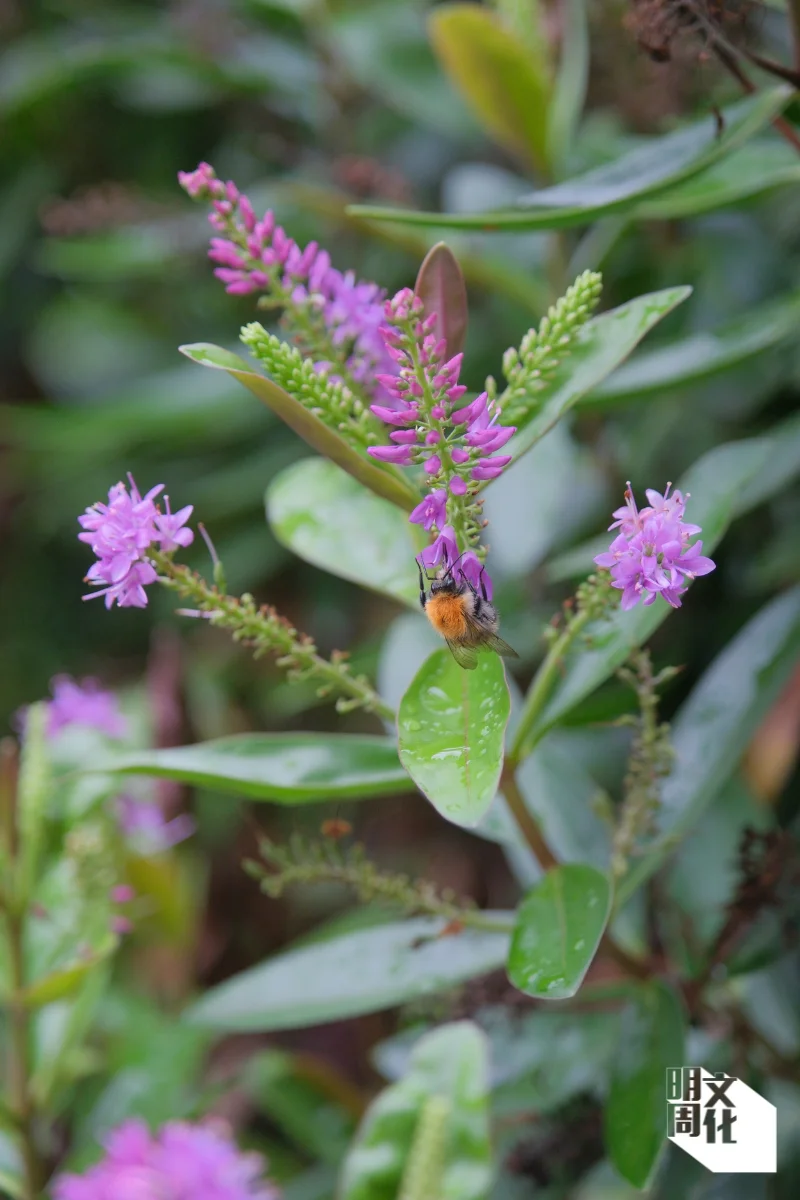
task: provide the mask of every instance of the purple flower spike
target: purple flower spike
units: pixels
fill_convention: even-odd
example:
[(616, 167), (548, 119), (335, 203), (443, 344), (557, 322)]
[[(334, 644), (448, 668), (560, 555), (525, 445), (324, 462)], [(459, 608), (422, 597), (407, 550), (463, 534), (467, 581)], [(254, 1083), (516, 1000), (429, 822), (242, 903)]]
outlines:
[(215, 273), (231, 295), (268, 293), (283, 309), (295, 333), (321, 320), (334, 347), (347, 347), (346, 365), (351, 379), (363, 387), (370, 397), (389, 404), (395, 398), (391, 382), (397, 375), (394, 360), (382, 337), (385, 293), (374, 283), (358, 280), (352, 271), (343, 273), (332, 266), (330, 255), (313, 241), (302, 249), (276, 222), (271, 210), (257, 221), (251, 201), (230, 181), (223, 184), (209, 164), (202, 162), (194, 172), (179, 172), (178, 181), (192, 198), (211, 202), (210, 223), (218, 235), (210, 239), (209, 257), (216, 265)]
[(155, 486), (142, 498), (133, 479), (129, 474), (130, 494), (124, 483), (120, 482), (110, 489), (107, 504), (99, 502), (89, 507), (78, 520), (83, 530), (77, 537), (89, 545), (99, 560), (89, 568), (85, 581), (100, 586), (100, 590), (87, 594), (84, 600), (104, 595), (106, 608), (111, 608), (115, 602), (120, 607), (147, 607), (146, 587), (157, 579), (157, 573), (147, 557), (147, 551), (154, 545), (166, 553), (191, 544), (194, 534), (184, 525), (194, 509), (188, 505), (175, 514), (170, 511), (169, 500), (165, 500), (166, 513), (162, 513), (154, 500), (164, 489), (164, 484)]
[(80, 1175), (70, 1173), (57, 1176), (52, 1187), (53, 1200), (278, 1200), (279, 1193), (271, 1183), (263, 1178), (264, 1160), (255, 1153), (241, 1153), (221, 1128), (210, 1125), (170, 1122), (163, 1125), (154, 1136), (140, 1119), (129, 1119), (104, 1138), (105, 1158)]
[(609, 528), (620, 530), (607, 551), (593, 559), (598, 566), (610, 570), (614, 587), (622, 591), (620, 606), (624, 611), (635, 607), (640, 600), (646, 605), (652, 604), (659, 593), (674, 609), (681, 606), (681, 597), (694, 577), (707, 574), (716, 568), (714, 562), (701, 554), (702, 541), (689, 545), (689, 538), (701, 531), (699, 526), (683, 521), (686, 499), (679, 490), (670, 495), (670, 484), (663, 494), (650, 490), (646, 492), (650, 505), (642, 510), (638, 508), (629, 482), (625, 494), (625, 504), (613, 513), (615, 520)]

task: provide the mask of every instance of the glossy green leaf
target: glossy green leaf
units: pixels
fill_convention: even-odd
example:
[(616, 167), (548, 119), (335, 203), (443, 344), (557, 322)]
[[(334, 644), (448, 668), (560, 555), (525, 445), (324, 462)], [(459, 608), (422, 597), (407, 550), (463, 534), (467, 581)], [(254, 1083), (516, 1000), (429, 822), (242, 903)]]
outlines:
[(210, 989), (186, 1014), (191, 1022), (220, 1029), (265, 1031), (309, 1026), (389, 1008), (423, 996), (429, 996), (499, 967), (507, 954), (512, 913), (486, 913), (487, 919), (497, 918), (498, 932), (466, 929), (442, 942), (439, 937), (447, 923), (443, 919), (421, 918), (382, 924), (376, 927), (356, 930), (325, 941), (289, 950)]
[(701, 173), (638, 205), (633, 216), (638, 220), (678, 219), (718, 210), (723, 207), (763, 193), (779, 186), (800, 182), (800, 163), (796, 149), (787, 142), (775, 136), (770, 139), (755, 139)]
[(526, 895), (519, 907), (507, 965), (509, 980), (521, 991), (538, 998), (555, 1000), (569, 998), (577, 992), (594, 957), (606, 926), (611, 907), (611, 887), (607, 875), (585, 864), (565, 864), (548, 871), (540, 883)]
[(443, 242), (438, 242), (426, 255), (420, 267), (414, 289), (416, 295), (423, 300), (425, 315), (437, 314), (435, 332), (437, 339), (445, 338), (447, 346), (445, 358), (449, 358), (463, 350), (468, 322), (468, 304), (464, 278), (458, 261), (450, 248)]
[(371, 490), (407, 512), (420, 498), (408, 481), (395, 468), (385, 469), (372, 460), (360, 449), (356, 449), (270, 379), (253, 370), (251, 366), (236, 354), (208, 343), (198, 343), (179, 347), (182, 354), (201, 365), (224, 371), (244, 385), (314, 449), (337, 464)]
[(785, 107), (792, 93), (782, 85), (741, 101), (724, 111), (725, 131), (718, 138), (714, 118), (710, 116), (688, 127), (660, 138), (653, 138), (617, 160), (572, 179), (521, 198), (518, 208), (474, 213), (438, 213), (357, 205), (349, 209), (354, 215), (371, 219), (445, 228), (472, 228), (486, 231), (560, 228), (589, 223), (604, 215), (633, 209), (644, 197), (653, 195), (706, 169), (745, 143)]
[(549, 113), (548, 136), (549, 160), (557, 167), (565, 161), (573, 145), (586, 97), (590, 60), (589, 36), (587, 14), (587, 0), (566, 0), (561, 9), (561, 17), (563, 24), (560, 58), (552, 102)]
[[(616, 608), (610, 617), (593, 623), (588, 628), (589, 646), (584, 639), (566, 655), (562, 672), (554, 690), (530, 732), (536, 738), (561, 719), (577, 704), (608, 678), (625, 660), (633, 648), (644, 643), (673, 610), (659, 598), (651, 607), (640, 606), (628, 613)], [(716, 447), (695, 463), (677, 485), (682, 491), (692, 493), (687, 512), (688, 520), (701, 526), (704, 553), (710, 553), (720, 540), (735, 513), (739, 493), (766, 461), (768, 445), (760, 439), (749, 439)]]
[(674, 992), (663, 983), (655, 982), (643, 986), (635, 999), (623, 1013), (620, 1038), (613, 1062), (611, 1082), (605, 1114), (605, 1140), (609, 1155), (618, 1172), (635, 1187), (644, 1189), (654, 1170), (666, 1138), (666, 1069), (684, 1064), (684, 1017), (680, 1003)]
[[(527, 807), (539, 825), (545, 839), (560, 863), (585, 863), (606, 871), (610, 861), (610, 832), (608, 824), (595, 811), (594, 803), (599, 787), (576, 754), (568, 732), (558, 730), (539, 744), (517, 769), (517, 781)], [(504, 797), (500, 793), (475, 832), (507, 846), (519, 847), (520, 839), (519, 828), (508, 810)], [(541, 872), (537, 869), (530, 882), (539, 878)]]
[(572, 346), (550, 378), (544, 392), (531, 394), (529, 415), (518, 420), (517, 432), (509, 443), (508, 450), (516, 460), (534, 445), (584, 396), (615, 370), (654, 326), (691, 294), (690, 287), (676, 287), (638, 297), (589, 321), (578, 332)]
[(476, 826), (494, 798), (502, 769), (504, 737), (510, 711), (510, 699), (502, 662), (493, 652), (482, 652), (475, 670), (463, 670), (446, 648), (434, 652), (421, 667), (401, 701), (398, 717), (399, 749), (401, 762), (419, 788), (446, 819), (463, 826)]
[[(523, 263), (511, 261), (507, 256), (482, 246), (478, 254), (468, 235), (454, 240), (454, 246), (463, 275), (470, 286), (506, 295), (524, 308), (539, 314), (547, 308), (549, 300), (546, 284), (541, 278), (532, 275)], [(329, 188), (294, 181), (287, 185), (287, 193), (294, 206), (317, 214), (338, 227), (359, 230), (372, 239), (403, 250), (416, 259), (428, 253), (433, 240), (431, 235), (422, 230), (403, 228), (385, 223), (375, 223), (355, 217), (348, 210), (348, 196)]]
[(718, 793), (719, 788), (734, 771), (744, 748), (795, 668), (800, 652), (800, 587), (796, 587), (767, 603), (738, 633), (706, 671), (672, 722), (672, 742), (675, 756), (673, 768), (663, 787), (658, 820), (659, 840), (636, 863), (619, 887), (619, 903), (656, 870), (676, 840), (684, 836)]
[(143, 751), (109, 758), (97, 765), (101, 771), (151, 775), (251, 798), (292, 805), (335, 799), (353, 799), (411, 791), (411, 784), (398, 759), (394, 739), (368, 734), (287, 733), (259, 733), (235, 735), (187, 746)]
[(645, 395), (658, 395), (730, 369), (795, 335), (800, 317), (800, 293), (792, 293), (776, 301), (750, 311), (747, 316), (719, 330), (694, 334), (651, 350), (645, 350), (623, 365), (589, 394), (584, 394), (582, 404), (593, 406), (606, 405), (633, 399)]
[[(399, 1197), (442, 1200), (487, 1200), (492, 1177), (489, 1113), (488, 1049), (485, 1034), (472, 1021), (458, 1021), (424, 1035), (415, 1045), (405, 1076), (384, 1090), (370, 1105), (342, 1167), (338, 1195), (341, 1200), (395, 1200)], [(426, 1186), (424, 1192), (408, 1185), (415, 1170)], [(430, 1147), (425, 1145), (426, 1123), (430, 1126)]]
[(444, 69), (490, 135), (524, 162), (547, 170), (547, 116), (551, 87), (544, 48), (537, 54), (507, 27), (499, 15), (474, 4), (450, 4), (435, 9), (429, 17), (428, 24), (432, 45)]
[(736, 507), (737, 516), (744, 513), (776, 495), (800, 474), (800, 413), (766, 430), (764, 439), (768, 444), (768, 453), (762, 466), (748, 481), (737, 498)]
[(335, 575), (374, 589), (415, 608), (419, 608), (419, 587), (415, 556), (419, 552), (408, 517), (386, 500), (367, 491), (353, 478), (333, 463), (321, 458), (307, 458), (289, 467), (276, 476), (267, 490), (266, 509), (270, 526), (278, 539), (301, 558)]

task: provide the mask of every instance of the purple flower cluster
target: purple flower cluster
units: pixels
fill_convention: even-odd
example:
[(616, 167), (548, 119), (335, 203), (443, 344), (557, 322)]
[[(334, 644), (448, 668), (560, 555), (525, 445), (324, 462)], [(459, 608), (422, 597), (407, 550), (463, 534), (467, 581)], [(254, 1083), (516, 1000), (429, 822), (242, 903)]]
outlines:
[[(384, 293), (376, 284), (357, 280), (353, 272), (342, 273), (331, 265), (330, 255), (314, 241), (302, 249), (276, 222), (271, 210), (258, 220), (251, 203), (232, 181), (222, 182), (208, 163), (201, 163), (194, 172), (179, 172), (179, 182), (192, 198), (211, 201), (210, 223), (223, 236), (212, 238), (209, 256), (218, 265), (214, 272), (231, 294), (270, 293), (284, 307), (289, 326), (302, 309), (321, 319), (333, 347), (341, 350), (350, 377), (376, 398), (384, 393), (375, 380), (376, 374), (392, 374), (394, 364), (381, 335)], [(336, 364), (320, 361), (317, 366), (328, 368), (335, 377)], [(306, 334), (302, 327), (292, 332)]]
[(48, 704), (47, 735), (54, 738), (64, 727), (77, 724), (94, 728), (112, 738), (124, 737), (128, 726), (120, 711), (115, 694), (102, 689), (95, 679), (84, 679), (80, 684), (67, 675), (59, 675), (50, 680), (53, 698)]
[(689, 538), (701, 531), (700, 527), (683, 521), (686, 499), (679, 490), (671, 493), (669, 483), (663, 495), (649, 488), (646, 493), (650, 505), (639, 511), (629, 482), (625, 494), (625, 504), (613, 513), (615, 520), (608, 528), (621, 530), (606, 552), (595, 557), (594, 562), (600, 567), (610, 569), (614, 587), (622, 590), (620, 606), (623, 610), (634, 608), (641, 598), (645, 605), (652, 604), (659, 593), (674, 609), (681, 606), (681, 596), (686, 590), (690, 581), (715, 569), (714, 561), (701, 555), (702, 540), (689, 545)]
[(435, 335), (436, 314), (425, 315), (422, 300), (406, 287), (386, 304), (382, 334), (397, 369), (396, 374), (378, 377), (393, 405), (372, 404), (372, 411), (394, 429), (388, 436), (393, 445), (370, 447), (367, 452), (377, 460), (405, 466), (422, 465), (431, 490), (410, 515), (410, 521), (438, 534), (419, 558), (426, 569), (441, 564), (445, 570), (451, 567), (476, 589), (481, 582), (491, 598), (492, 583), (474, 551), (468, 549), (460, 556), (453, 522), (448, 522), (448, 508), (465, 516), (474, 508), (471, 499), (481, 482), (497, 478), (512, 458), (499, 453), (517, 430), (499, 424), (500, 410), (485, 392), (463, 405), (466, 389), (459, 381), (462, 353), (445, 360), (446, 342)]
[(425, 569), (441, 568), (446, 572), (452, 570), (456, 576), (466, 581), (475, 589), (485, 591), (487, 599), (491, 600), (493, 595), (493, 587), (491, 578), (475, 552), (470, 550), (460, 554), (454, 528), (448, 524), (444, 524), (433, 542), (422, 551), (417, 558)]
[(466, 406), (458, 406), (467, 389), (458, 382), (463, 355), (459, 353), (445, 362), (446, 340), (435, 338), (436, 313), (424, 317), (423, 302), (407, 287), (385, 304), (386, 325), (381, 329), (389, 352), (399, 367), (398, 375), (379, 377), (396, 406), (372, 405), (372, 411), (388, 424), (401, 427), (388, 435), (395, 446), (370, 447), (368, 453), (379, 460), (405, 465), (421, 463), (429, 477), (445, 474), (451, 493), (464, 496), (469, 482), (495, 479), (512, 458), (506, 455), (496, 456), (517, 430), (499, 425), (499, 411), (484, 392)]
[(262, 1178), (264, 1163), (259, 1155), (240, 1152), (228, 1137), (212, 1127), (184, 1122), (168, 1122), (153, 1136), (141, 1120), (131, 1119), (122, 1124), (105, 1139), (106, 1157), (82, 1174), (62, 1174), (56, 1178), (52, 1187), (53, 1200), (278, 1200), (279, 1193), (273, 1185)]
[(129, 474), (130, 494), (124, 483), (120, 482), (110, 489), (108, 503), (99, 502), (89, 507), (78, 521), (84, 531), (78, 535), (80, 540), (90, 545), (98, 560), (90, 569), (86, 577), (86, 583), (106, 585), (83, 599), (105, 596), (106, 608), (112, 607), (115, 601), (119, 607), (145, 607), (147, 603), (145, 587), (158, 577), (155, 569), (147, 557), (147, 550), (154, 545), (167, 554), (194, 541), (192, 531), (184, 527), (194, 508), (190, 505), (173, 514), (170, 509), (169, 499), (165, 498), (166, 510), (163, 514), (153, 500), (164, 488), (163, 484), (155, 486), (142, 498), (133, 479)]

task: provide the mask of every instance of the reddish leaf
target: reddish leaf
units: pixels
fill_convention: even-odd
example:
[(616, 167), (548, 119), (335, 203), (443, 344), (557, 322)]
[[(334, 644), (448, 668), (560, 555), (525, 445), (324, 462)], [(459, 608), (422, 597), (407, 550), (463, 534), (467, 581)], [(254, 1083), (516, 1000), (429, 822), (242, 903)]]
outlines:
[(462, 272), (456, 257), (443, 241), (431, 248), (420, 266), (414, 291), (424, 302), (426, 316), (436, 312), (438, 319), (436, 329), (437, 337), (444, 337), (447, 343), (446, 357), (452, 357), (463, 349), (466, 333), (468, 317), (467, 293)]

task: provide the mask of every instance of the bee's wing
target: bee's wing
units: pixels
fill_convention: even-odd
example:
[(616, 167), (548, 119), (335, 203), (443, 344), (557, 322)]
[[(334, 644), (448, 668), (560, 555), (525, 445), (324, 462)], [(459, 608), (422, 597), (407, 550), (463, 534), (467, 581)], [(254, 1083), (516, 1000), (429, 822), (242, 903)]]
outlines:
[(508, 658), (519, 658), (518, 653), (506, 642), (496, 634), (487, 634), (485, 640), (486, 644), (499, 655)]
[(469, 645), (449, 639), (445, 639), (450, 650), (458, 664), (464, 669), (471, 670), (476, 668), (477, 664), (477, 648), (473, 645)]

